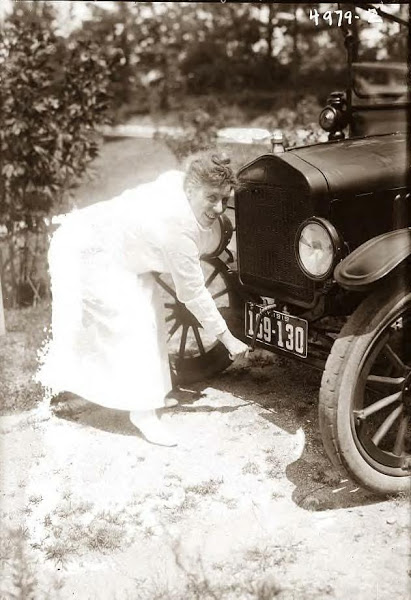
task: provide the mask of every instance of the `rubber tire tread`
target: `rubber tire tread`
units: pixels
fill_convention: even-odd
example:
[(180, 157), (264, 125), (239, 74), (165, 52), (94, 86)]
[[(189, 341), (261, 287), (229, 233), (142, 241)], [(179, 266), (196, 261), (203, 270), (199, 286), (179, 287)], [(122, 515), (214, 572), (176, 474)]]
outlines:
[(381, 473), (374, 477), (353, 472), (339, 442), (338, 421), (338, 409), (341, 399), (342, 383), (346, 373), (347, 364), (354, 351), (363, 343), (364, 335), (371, 335), (370, 325), (382, 312), (392, 310), (401, 298), (411, 292), (409, 284), (404, 290), (404, 282), (396, 283), (383, 287), (363, 301), (350, 317), (342, 329), (332, 348), (326, 363), (322, 378), (319, 399), (319, 425), (325, 450), (334, 466), (338, 468), (342, 475), (349, 478), (356, 483), (372, 491), (382, 494), (391, 494), (409, 490), (411, 483), (410, 478), (385, 476), (386, 483), (382, 483)]

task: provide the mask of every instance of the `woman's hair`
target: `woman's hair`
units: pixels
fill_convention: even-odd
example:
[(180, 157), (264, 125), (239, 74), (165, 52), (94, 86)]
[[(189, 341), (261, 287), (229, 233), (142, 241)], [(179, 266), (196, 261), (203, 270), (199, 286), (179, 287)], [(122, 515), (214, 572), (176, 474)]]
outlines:
[(227, 157), (224, 153), (215, 151), (201, 151), (189, 157), (186, 162), (185, 169), (186, 175), (185, 184), (202, 185), (217, 187), (228, 184), (232, 187), (236, 187), (237, 183), (236, 175), (230, 166), (231, 159)]

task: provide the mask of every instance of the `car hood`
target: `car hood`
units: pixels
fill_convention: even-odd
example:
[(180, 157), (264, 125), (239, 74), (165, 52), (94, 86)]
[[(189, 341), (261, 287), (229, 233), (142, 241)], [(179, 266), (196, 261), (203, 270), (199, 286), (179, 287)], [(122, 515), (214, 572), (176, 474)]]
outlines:
[(330, 192), (334, 197), (348, 192), (355, 195), (406, 186), (407, 168), (406, 135), (402, 133), (396, 133), (324, 143), (290, 150), (284, 154), (284, 158), (291, 154), (317, 169), (321, 172), (327, 183)]

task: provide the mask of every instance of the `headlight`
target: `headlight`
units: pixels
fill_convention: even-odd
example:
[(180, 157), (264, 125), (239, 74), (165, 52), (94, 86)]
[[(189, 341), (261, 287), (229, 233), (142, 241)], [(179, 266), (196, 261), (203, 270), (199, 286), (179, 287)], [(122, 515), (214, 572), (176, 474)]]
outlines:
[(341, 240), (335, 228), (325, 219), (313, 218), (303, 224), (297, 233), (296, 240), (296, 254), (300, 266), (306, 275), (312, 279), (326, 279), (331, 273), (341, 253)]
[(337, 123), (339, 116), (337, 110), (331, 106), (327, 106), (321, 111), (319, 119), (319, 123), (322, 128), (326, 131), (330, 131), (334, 128)]

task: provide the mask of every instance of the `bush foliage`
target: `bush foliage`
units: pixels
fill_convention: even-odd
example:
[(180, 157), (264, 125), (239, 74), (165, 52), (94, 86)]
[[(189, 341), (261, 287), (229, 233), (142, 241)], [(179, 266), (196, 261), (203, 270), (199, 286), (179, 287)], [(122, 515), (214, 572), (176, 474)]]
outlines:
[(95, 129), (104, 122), (107, 102), (107, 74), (110, 65), (96, 44), (91, 41), (69, 42), (56, 33), (52, 9), (47, 5), (37, 10), (16, 5), (14, 12), (0, 30), (1, 109), (0, 117), (0, 223), (3, 233), (3, 242), (0, 248), (0, 275), (3, 280), (3, 291), (6, 295), (6, 305), (13, 306), (21, 302), (23, 289), (32, 300), (41, 288), (33, 283), (37, 254), (45, 251), (45, 244), (39, 242), (39, 236), (44, 235), (44, 217), (63, 210), (71, 187), (80, 179), (88, 165), (98, 152), (99, 138)]
[(1, 95), (0, 135), (1, 153), (0, 224), (5, 225), (9, 232), (13, 232), (15, 224), (23, 221), (29, 228), (35, 225), (36, 218), (47, 214), (62, 201), (65, 193), (81, 176), (89, 162), (96, 156), (98, 149), (96, 126), (103, 122), (106, 105), (107, 72), (108, 68), (107, 61), (101, 55), (97, 46), (90, 43), (67, 44), (55, 34), (47, 21), (24, 19), (18, 24), (7, 22), (0, 33), (0, 67), (3, 73)]

